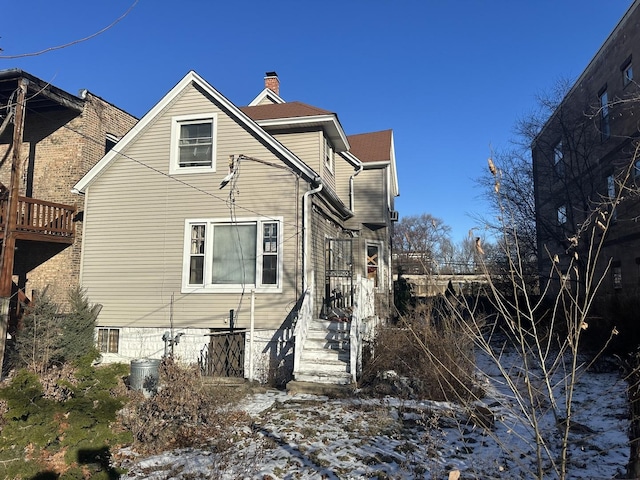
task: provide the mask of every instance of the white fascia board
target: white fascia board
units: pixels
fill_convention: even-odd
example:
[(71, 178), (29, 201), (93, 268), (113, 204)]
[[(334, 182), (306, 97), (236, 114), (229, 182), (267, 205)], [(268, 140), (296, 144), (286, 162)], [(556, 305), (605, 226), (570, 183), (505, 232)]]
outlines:
[(384, 168), (389, 166), (391, 162), (387, 160), (385, 161), (381, 161), (369, 162), (363, 163), (364, 168), (365, 170), (367, 169)]
[(193, 82), (210, 95), (233, 115), (244, 124), (257, 136), (269, 144), (280, 154), (312, 182), (319, 175), (308, 166), (246, 115), (236, 106), (201, 77), (195, 71), (191, 71), (175, 86), (123, 137), (120, 142), (97, 163), (71, 190), (75, 193), (84, 193), (88, 187), (99, 175), (145, 128), (149, 124), (187, 87)]
[(261, 92), (250, 102), (248, 106), (255, 106), (260, 105), (262, 101), (266, 98), (273, 102), (275, 104), (279, 104), (286, 103), (284, 99), (283, 99), (269, 88), (264, 88), (262, 92)]
[(400, 194), (399, 189), (399, 185), (396, 166), (395, 151), (394, 139), (393, 130), (391, 133), (391, 140), (390, 157), (391, 165), (392, 183), (394, 190), (394, 196), (399, 196)]
[(340, 155), (350, 164), (356, 169), (363, 168), (364, 166), (363, 162), (362, 162), (354, 155), (350, 152), (348, 151), (344, 151), (346, 152), (339, 152), (339, 156)]
[(336, 133), (341, 145), (333, 145), (340, 148), (335, 151), (341, 152), (349, 150), (350, 146), (345, 133), (338, 121), (335, 115), (331, 114), (321, 115), (299, 117), (294, 117), (271, 119), (261, 120), (257, 121), (258, 125), (266, 128), (284, 126), (302, 126), (310, 124), (316, 124), (327, 125), (329, 130)]

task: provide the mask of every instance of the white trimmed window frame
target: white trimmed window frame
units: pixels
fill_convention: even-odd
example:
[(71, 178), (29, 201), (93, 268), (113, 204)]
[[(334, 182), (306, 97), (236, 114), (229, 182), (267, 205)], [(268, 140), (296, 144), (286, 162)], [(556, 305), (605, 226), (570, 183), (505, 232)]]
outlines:
[(386, 264), (384, 254), (384, 246), (383, 242), (370, 240), (365, 242), (365, 274), (366, 278), (369, 278), (369, 273), (368, 269), (369, 265), (369, 257), (368, 253), (369, 247), (373, 247), (377, 249), (378, 253), (376, 268), (376, 284), (375, 286), (376, 290), (382, 290), (385, 286), (385, 280)]
[(98, 351), (102, 354), (118, 354), (120, 349), (120, 328), (104, 327), (97, 327), (96, 332), (97, 337), (96, 342)]
[[(216, 172), (216, 158), (217, 126), (218, 124), (217, 113), (212, 113), (194, 114), (175, 116), (171, 118), (171, 136), (170, 159), (170, 165), (169, 172), (171, 175), (210, 172)], [(212, 123), (211, 166), (184, 167), (180, 167), (180, 140), (181, 126), (187, 124)]]
[[(257, 293), (282, 293), (283, 263), (283, 217), (242, 217), (232, 222), (227, 218), (204, 218), (186, 219), (184, 227), (183, 267), (181, 293), (194, 293), (198, 294), (217, 293), (238, 293), (249, 292), (252, 288)], [(248, 282), (244, 284), (216, 284), (212, 283), (213, 265), (213, 246), (214, 230), (216, 225), (251, 225), (256, 224), (256, 262), (255, 277), (252, 282)], [(277, 268), (275, 284), (261, 284), (263, 265), (262, 260), (265, 253), (263, 249), (264, 224), (277, 223)], [(191, 252), (191, 232), (194, 225), (205, 225), (205, 233), (203, 283), (199, 285), (190, 284)], [(267, 252), (266, 255), (273, 255), (273, 252)]]
[(334, 173), (335, 163), (335, 152), (330, 140), (325, 136), (323, 136), (323, 160), (325, 167), (330, 171), (328, 172)]

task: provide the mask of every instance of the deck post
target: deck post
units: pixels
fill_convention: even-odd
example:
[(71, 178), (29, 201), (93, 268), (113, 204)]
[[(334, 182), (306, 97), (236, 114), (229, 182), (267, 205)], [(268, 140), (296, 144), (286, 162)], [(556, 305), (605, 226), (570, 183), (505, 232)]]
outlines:
[(28, 79), (22, 78), (19, 83), (15, 108), (12, 148), (11, 178), (4, 238), (2, 245), (0, 260), (0, 378), (3, 369), (7, 332), (10, 314), (10, 303), (15, 251), (15, 226), (17, 221), (20, 174), (20, 157), (24, 128), (24, 117)]

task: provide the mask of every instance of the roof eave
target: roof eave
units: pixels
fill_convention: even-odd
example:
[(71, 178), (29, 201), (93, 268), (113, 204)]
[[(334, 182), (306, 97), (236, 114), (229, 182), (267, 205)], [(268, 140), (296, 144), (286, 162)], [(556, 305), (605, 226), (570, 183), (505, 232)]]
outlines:
[(113, 149), (109, 152), (78, 182), (74, 186), (72, 191), (76, 193), (85, 193), (87, 189), (105, 168), (132, 142), (149, 123), (168, 106), (173, 99), (191, 83), (195, 83), (224, 107), (228, 111), (235, 116), (260, 138), (269, 144), (288, 162), (305, 177), (310, 181), (318, 177), (317, 173), (303, 162), (273, 137), (264, 130), (255, 122), (195, 72), (191, 70), (157, 103), (142, 118), (120, 141)]

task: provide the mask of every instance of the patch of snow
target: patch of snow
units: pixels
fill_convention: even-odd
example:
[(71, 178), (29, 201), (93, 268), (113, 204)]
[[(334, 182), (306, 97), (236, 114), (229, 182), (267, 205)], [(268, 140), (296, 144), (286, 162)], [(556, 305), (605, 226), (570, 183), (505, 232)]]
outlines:
[[(491, 373), (485, 377), (487, 396), (481, 404), (492, 412), (495, 419), (494, 428), (489, 431), (477, 425), (461, 407), (447, 402), (408, 401), (390, 397), (382, 399), (338, 399), (306, 394), (291, 395), (275, 390), (250, 395), (236, 408), (246, 411), (254, 421), (252, 428), (243, 428), (234, 432), (235, 444), (230, 450), (219, 453), (202, 449), (188, 449), (142, 458), (126, 450), (119, 452), (125, 459), (120, 465), (128, 470), (121, 480), (209, 478), (231, 479), (246, 478), (282, 479), (422, 478), (447, 478), (450, 472), (460, 469), (463, 478), (532, 478), (534, 456), (528, 439), (531, 435), (530, 428), (513, 407), (515, 400), (501, 383), (498, 374), (483, 366), (483, 371)], [(624, 473), (629, 451), (627, 434), (628, 414), (625, 383), (616, 371), (585, 373), (576, 387), (573, 406), (577, 428), (572, 434), (569, 455), (569, 478), (609, 479)], [(553, 420), (547, 416), (540, 421), (546, 432), (553, 431)]]

